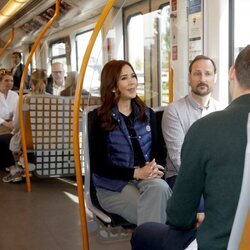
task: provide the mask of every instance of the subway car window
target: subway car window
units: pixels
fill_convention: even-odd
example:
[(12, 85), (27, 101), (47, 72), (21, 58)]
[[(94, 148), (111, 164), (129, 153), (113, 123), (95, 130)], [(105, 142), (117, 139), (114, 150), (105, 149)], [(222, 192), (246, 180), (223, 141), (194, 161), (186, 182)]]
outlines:
[(61, 56), (65, 56), (66, 54), (66, 47), (65, 42), (62, 42), (58, 43), (52, 44), (51, 49), (52, 58), (54, 57)]
[(66, 64), (66, 43), (64, 42), (55, 42), (57, 43), (52, 43), (51, 46), (51, 63), (58, 62), (60, 62), (64, 64), (65, 66)]
[[(84, 89), (91, 93), (93, 95), (99, 95), (100, 77), (100, 73), (102, 66), (101, 64), (103, 59), (102, 52), (102, 37), (100, 32), (98, 35), (94, 46), (88, 63), (86, 71), (83, 85)], [(93, 30), (89, 30), (80, 34), (77, 34), (75, 40), (76, 38), (76, 51), (77, 71), (79, 72), (81, 68), (83, 57), (90, 39), (93, 32)]]
[[(137, 6), (134, 6), (134, 15), (132, 10), (126, 10), (132, 14), (127, 17), (127, 54), (128, 59), (135, 68), (139, 82), (138, 94), (143, 98), (148, 105), (152, 106), (160, 106), (168, 104), (168, 63), (169, 59), (168, 58), (170, 46), (170, 32), (169, 5), (165, 5), (164, 7), (151, 11), (144, 6), (141, 8)], [(144, 10), (138, 12), (136, 10)]]

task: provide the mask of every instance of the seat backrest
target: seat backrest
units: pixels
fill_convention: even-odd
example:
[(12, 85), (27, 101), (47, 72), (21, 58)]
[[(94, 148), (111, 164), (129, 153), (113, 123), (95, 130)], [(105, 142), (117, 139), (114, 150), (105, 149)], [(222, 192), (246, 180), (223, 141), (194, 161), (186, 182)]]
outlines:
[[(73, 145), (73, 117), (74, 97), (66, 97), (47, 95), (37, 95), (35, 96), (26, 96), (24, 100), (23, 110), (27, 145), (28, 152), (34, 153), (34, 156), (36, 168), (34, 172), (37, 175), (41, 177), (54, 177), (71, 176), (75, 175), (75, 169)], [(80, 131), (80, 154), (83, 161), (82, 134)]]
[(161, 127), (162, 122), (162, 118), (165, 107), (164, 106), (160, 106), (162, 107), (153, 108), (154, 114), (155, 112), (156, 121), (156, 125), (158, 133), (158, 148), (157, 148), (159, 152), (158, 152), (160, 159), (159, 165), (160, 164), (165, 167), (166, 166), (166, 162), (167, 150), (165, 142), (162, 131), (162, 125)]
[(94, 107), (89, 107), (84, 110), (83, 120), (84, 132), (84, 165), (85, 171), (84, 188), (86, 205), (89, 210), (105, 225), (114, 227), (121, 226), (125, 228), (130, 228), (135, 226), (124, 219), (120, 216), (115, 214), (109, 213), (103, 209), (100, 205), (96, 195), (96, 190), (94, 186), (92, 181), (91, 160), (94, 157), (98, 157), (95, 153), (90, 151), (89, 144), (90, 137), (93, 120), (95, 109)]
[(242, 183), (240, 196), (238, 204), (230, 237), (228, 245), (228, 250), (242, 249), (250, 249), (250, 207), (250, 162), (250, 112), (248, 116), (247, 131), (247, 145), (245, 154), (245, 158), (243, 178)]

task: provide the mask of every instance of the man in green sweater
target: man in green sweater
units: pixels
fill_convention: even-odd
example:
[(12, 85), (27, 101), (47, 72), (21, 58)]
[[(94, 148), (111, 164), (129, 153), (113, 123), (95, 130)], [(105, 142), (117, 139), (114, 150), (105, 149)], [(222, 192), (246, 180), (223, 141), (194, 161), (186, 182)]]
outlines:
[[(168, 225), (153, 223), (143, 224), (135, 230), (131, 242), (133, 250), (141, 249), (145, 250), (150, 249), (158, 250), (163, 249), (184, 249), (195, 237), (197, 227), (197, 233), (196, 237), (199, 250), (219, 250), (226, 249), (229, 240), (230, 234), (236, 211), (240, 193), (244, 167), (245, 151), (247, 143), (247, 121), (250, 110), (250, 44), (241, 51), (236, 59), (235, 64), (230, 68), (229, 75), (230, 92), (232, 97), (232, 102), (225, 110), (212, 113), (194, 123), (191, 127), (186, 135), (182, 149), (180, 171), (173, 192), (172, 196), (168, 202), (167, 211), (167, 215)], [(198, 209), (201, 196), (204, 195), (205, 207), (205, 216), (197, 216)]]

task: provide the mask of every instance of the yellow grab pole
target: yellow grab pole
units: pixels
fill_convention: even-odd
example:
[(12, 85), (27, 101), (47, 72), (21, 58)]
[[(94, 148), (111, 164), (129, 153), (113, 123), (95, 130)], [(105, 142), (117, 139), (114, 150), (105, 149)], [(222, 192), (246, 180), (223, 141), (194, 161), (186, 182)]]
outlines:
[(173, 94), (174, 96), (173, 91), (174, 93), (173, 88), (173, 70), (171, 66), (171, 53), (169, 53), (169, 103), (173, 102)]
[(55, 12), (53, 16), (49, 21), (43, 28), (39, 34), (34, 44), (33, 45), (24, 68), (21, 80), (19, 92), (19, 105), (18, 109), (20, 121), (20, 127), (22, 146), (24, 161), (25, 168), (26, 182), (27, 191), (31, 193), (31, 185), (30, 181), (28, 165), (27, 150), (27, 146), (26, 141), (24, 124), (23, 111), (23, 93), (25, 82), (27, 75), (28, 71), (28, 67), (31, 61), (33, 55), (35, 51), (43, 36), (53, 23), (59, 15), (60, 1), (61, 0), (56, 0), (56, 5)]
[(9, 46), (12, 42), (14, 38), (14, 29), (12, 29), (12, 31), (10, 35), (8, 40), (3, 48), (1, 48), (0, 53), (0, 58), (2, 56), (5, 51)]
[(240, 245), (239, 250), (243, 250), (250, 249), (250, 243), (249, 239), (250, 235), (250, 210), (249, 208), (248, 213), (245, 224), (242, 236), (240, 243)]
[(83, 244), (83, 249), (88, 250), (89, 248), (88, 232), (86, 214), (84, 200), (83, 186), (81, 166), (80, 160), (79, 145), (79, 115), (81, 96), (83, 85), (83, 81), (87, 66), (90, 56), (92, 50), (98, 34), (105, 20), (115, 1), (116, 0), (109, 0), (106, 5), (97, 22), (92, 34), (85, 53), (83, 59), (76, 89), (75, 96), (74, 112), (73, 127), (73, 133), (74, 153), (76, 173), (77, 185), (79, 204), (81, 223), (82, 236)]

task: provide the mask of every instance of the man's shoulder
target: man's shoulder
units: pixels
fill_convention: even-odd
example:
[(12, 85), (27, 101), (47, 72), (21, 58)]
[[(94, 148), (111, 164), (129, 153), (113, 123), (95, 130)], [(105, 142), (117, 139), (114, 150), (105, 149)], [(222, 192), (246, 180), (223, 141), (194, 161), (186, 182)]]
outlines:
[(223, 110), (225, 108), (225, 104), (224, 106), (223, 104), (212, 97), (210, 99), (212, 103), (212, 104), (215, 108), (215, 110)]
[(168, 110), (172, 110), (170, 111), (177, 110), (181, 110), (186, 108), (187, 106), (187, 95), (169, 104), (166, 108)]

